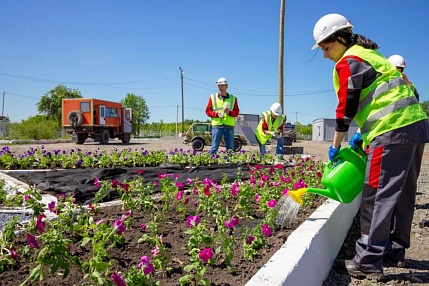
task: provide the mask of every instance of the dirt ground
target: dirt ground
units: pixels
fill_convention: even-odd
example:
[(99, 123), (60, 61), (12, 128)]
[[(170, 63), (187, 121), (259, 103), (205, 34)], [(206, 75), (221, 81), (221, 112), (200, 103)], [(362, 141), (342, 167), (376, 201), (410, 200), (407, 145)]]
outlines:
[[(426, 147), (423, 160), (422, 167), (418, 183), (419, 184), (412, 230), (412, 237), (411, 246), (408, 250), (406, 256), (407, 268), (397, 268), (385, 267), (385, 281), (377, 283), (369, 280), (360, 280), (352, 278), (347, 275), (342, 275), (333, 270), (331, 272), (323, 285), (429, 285), (429, 226), (425, 226), (421, 225), (424, 220), (429, 220), (429, 148)], [(132, 140), (130, 144), (123, 144), (119, 141), (112, 141), (107, 145), (101, 145), (97, 143), (88, 142), (83, 145), (78, 145), (71, 143), (44, 144), (43, 148), (50, 151), (58, 149), (63, 150), (78, 148), (84, 151), (93, 151), (99, 149), (108, 150), (120, 150), (128, 148), (134, 149), (157, 150), (172, 150), (176, 148), (190, 149), (192, 146), (183, 144), (181, 140), (176, 138), (167, 138), (160, 140)], [(298, 147), (303, 147), (304, 154), (314, 155), (323, 160), (327, 160), (327, 152), (331, 142), (299, 141), (292, 145)], [(359, 233), (355, 225), (349, 230), (349, 235), (338, 256), (353, 256), (354, 248), (354, 242)], [(31, 147), (40, 149), (42, 145), (32, 145), (9, 145), (10, 149), (16, 153), (22, 154)], [(258, 146), (244, 146), (243, 150), (257, 150)], [(208, 151), (209, 147), (204, 148)], [(274, 147), (268, 148), (272, 150)]]

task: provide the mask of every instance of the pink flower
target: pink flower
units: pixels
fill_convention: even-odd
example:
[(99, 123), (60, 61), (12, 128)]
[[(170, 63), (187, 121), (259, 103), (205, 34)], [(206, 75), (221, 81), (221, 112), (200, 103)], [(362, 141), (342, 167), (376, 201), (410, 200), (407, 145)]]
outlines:
[(182, 199), (184, 192), (184, 190), (182, 190), (178, 192), (176, 196), (176, 200), (179, 201)]
[(246, 238), (246, 244), (251, 245), (255, 238), (255, 236), (247, 235)]
[(234, 183), (232, 186), (231, 193), (233, 197), (237, 197), (238, 194), (240, 190), (238, 186), (238, 183)]
[(152, 256), (155, 257), (160, 253), (159, 247), (156, 245), (151, 251)]
[(186, 220), (186, 226), (193, 228), (193, 227), (197, 226), (200, 222), (200, 218), (197, 216), (188, 216)]
[(140, 225), (140, 226), (143, 232), (146, 231), (147, 225), (143, 223)]
[(52, 202), (48, 204), (48, 208), (50, 211), (51, 212), (57, 214), (61, 213), (57, 210), (56, 210), (55, 206), (56, 208), (56, 203), (57, 202), (53, 201)]
[(288, 195), (287, 194), (290, 189), (291, 188), (287, 188), (282, 191), (282, 196)]
[(169, 177), (170, 175), (169, 174), (165, 174), (159, 173), (158, 176), (159, 179), (163, 179)]
[(183, 189), (184, 188), (184, 184), (181, 182), (176, 182), (176, 187), (180, 189)]
[(210, 196), (211, 194), (210, 189), (210, 185), (206, 185), (205, 187), (204, 185), (204, 193), (206, 196)]
[(28, 194), (24, 195), (24, 199), (23, 197), (24, 202), (27, 202), (30, 196)]
[(266, 224), (265, 223), (262, 227), (262, 231), (265, 237), (266, 236), (270, 236), (272, 233), (272, 231), (270, 227)]
[(123, 183), (121, 183), (120, 186), (124, 191), (125, 193), (129, 193), (129, 184)]
[(191, 185), (192, 183), (192, 179), (188, 178), (186, 180), (187, 185)]
[(143, 269), (144, 274), (146, 275), (151, 273), (154, 269), (153, 264), (152, 265), (149, 261), (149, 258), (147, 256), (143, 256), (141, 257), (141, 261), (138, 265), (137, 268), (139, 269)]
[(98, 187), (99, 185), (100, 187), (100, 182), (99, 178), (95, 178), (94, 181), (94, 185)]
[(274, 208), (276, 205), (276, 201), (277, 200), (273, 199), (267, 202), (267, 206), (270, 208)]
[(132, 217), (132, 212), (130, 209), (128, 212), (127, 210), (124, 214), (123, 213), (121, 217), (121, 221), (123, 221), (128, 217), (132, 218), (130, 217)]
[(32, 234), (28, 233), (27, 234), (27, 241), (30, 246), (31, 247), (35, 248), (39, 248), (39, 246), (36, 239)]
[(254, 197), (256, 202), (259, 202), (261, 198), (262, 197), (258, 194), (257, 193)]
[(294, 187), (295, 191), (297, 189), (303, 188), (306, 188), (307, 187), (307, 183), (306, 185), (303, 179), (299, 179), (296, 183), (295, 181)]
[(44, 221), (42, 221), (42, 220), (47, 217), (44, 214), (40, 214), (38, 217), (37, 221), (36, 222), (36, 227), (39, 233), (42, 234), (44, 231), (44, 229), (46, 225)]
[(112, 188), (116, 189), (120, 183), (116, 180), (114, 179), (111, 180)]
[(115, 272), (113, 273), (112, 273), (111, 277), (113, 281), (113, 283), (117, 286), (126, 286), (126, 284), (122, 277), (117, 273)]
[(103, 219), (101, 219), (97, 221), (96, 224), (97, 225), (99, 225), (105, 222), (105, 220)]
[(19, 256), (15, 249), (14, 248), (10, 248), (9, 251), (10, 256), (15, 262), (19, 262)]
[(113, 225), (114, 229), (115, 232), (120, 235), (126, 230), (126, 228), (123, 222), (124, 221), (119, 220), (115, 220)]
[(239, 220), (238, 219), (237, 217), (232, 217), (230, 221), (225, 220), (224, 223), (225, 227), (232, 229), (237, 225)]
[(89, 209), (93, 212), (95, 213), (96, 211), (94, 206), (90, 203), (88, 206), (88, 210)]
[(137, 172), (136, 170), (137, 174), (141, 174), (145, 171), (143, 170), (137, 170)]
[(200, 249), (199, 258), (205, 263), (207, 263), (213, 256), (214, 255), (211, 248), (205, 248), (201, 250)]

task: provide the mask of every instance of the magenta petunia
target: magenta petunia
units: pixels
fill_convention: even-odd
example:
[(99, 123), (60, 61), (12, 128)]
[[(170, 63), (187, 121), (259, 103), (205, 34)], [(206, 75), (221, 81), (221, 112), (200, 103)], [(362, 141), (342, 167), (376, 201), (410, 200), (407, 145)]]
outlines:
[(18, 254), (14, 248), (10, 248), (9, 250), (10, 256), (15, 262), (19, 262), (19, 256)]
[(36, 237), (29, 233), (27, 233), (27, 241), (30, 246), (31, 247), (35, 248), (39, 248), (39, 246), (37, 242)]
[(181, 201), (184, 194), (184, 190), (180, 190), (177, 194), (176, 196), (176, 200), (179, 201)]
[(121, 235), (126, 229), (125, 225), (124, 225), (123, 221), (119, 220), (115, 220), (113, 224), (114, 230), (117, 234)]
[(44, 231), (46, 225), (44, 221), (42, 220), (47, 217), (43, 214), (40, 214), (38, 217), (37, 221), (36, 222), (36, 227), (39, 233), (42, 234)]
[(276, 205), (277, 201), (274, 199), (271, 200), (267, 202), (267, 206), (270, 208), (274, 208)]
[(270, 236), (272, 233), (272, 231), (270, 227), (266, 224), (265, 223), (262, 227), (262, 231), (265, 237), (266, 236)]
[(255, 236), (247, 235), (246, 238), (246, 244), (251, 245), (255, 238)]
[(290, 189), (291, 188), (287, 188), (282, 191), (282, 196), (288, 195), (287, 194)]
[(213, 256), (214, 255), (211, 248), (205, 248), (201, 250), (200, 249), (199, 258), (205, 263), (207, 263)]
[(143, 269), (144, 274), (149, 274), (154, 271), (153, 263), (152, 265), (149, 261), (149, 258), (147, 256), (143, 256), (141, 257), (141, 261), (138, 265), (137, 268), (139, 269)]
[(198, 225), (200, 223), (200, 219), (199, 216), (188, 216), (186, 219), (186, 226), (191, 227), (191, 228)]
[(182, 189), (184, 188), (184, 184), (181, 182), (176, 182), (176, 184), (175, 184), (177, 188)]
[(118, 273), (114, 272), (115, 273), (112, 273), (111, 277), (113, 281), (113, 283), (117, 286), (126, 286), (126, 284), (124, 280)]
[(143, 223), (140, 225), (140, 226), (143, 232), (146, 231), (147, 225)]
[(100, 182), (99, 178), (95, 178), (94, 181), (94, 185), (96, 186), (100, 186), (101, 180)]

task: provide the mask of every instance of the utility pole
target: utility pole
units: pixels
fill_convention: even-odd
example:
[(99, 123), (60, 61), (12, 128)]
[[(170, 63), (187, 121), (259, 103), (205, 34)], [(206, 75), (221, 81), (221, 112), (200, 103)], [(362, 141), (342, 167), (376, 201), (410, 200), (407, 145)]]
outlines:
[(184, 133), (184, 97), (183, 80), (183, 75), (184, 73), (182, 68), (180, 67), (179, 67), (181, 78), (181, 86), (182, 102), (182, 128), (181, 132)]
[(178, 136), (178, 111), (179, 105), (177, 105), (176, 112), (176, 136)]
[(295, 124), (297, 124), (298, 120), (298, 112), (296, 112)]
[(3, 119), (4, 113), (4, 102), (5, 96), (5, 92), (4, 90), (3, 95), (2, 110), (2, 115), (1, 113), (2, 117)]

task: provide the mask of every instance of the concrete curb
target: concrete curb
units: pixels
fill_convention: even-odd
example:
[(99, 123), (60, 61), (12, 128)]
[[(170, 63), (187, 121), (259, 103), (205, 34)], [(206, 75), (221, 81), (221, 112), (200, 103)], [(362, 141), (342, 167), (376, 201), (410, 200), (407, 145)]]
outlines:
[(345, 204), (329, 199), (321, 206), (299, 227), (289, 236), (286, 242), (270, 259), (244, 286), (259, 286), (263, 285), (278, 286), (294, 285), (295, 286), (322, 285), (329, 273), (333, 263), (346, 237), (353, 220), (360, 206), (361, 198), (360, 194), (351, 204)]

